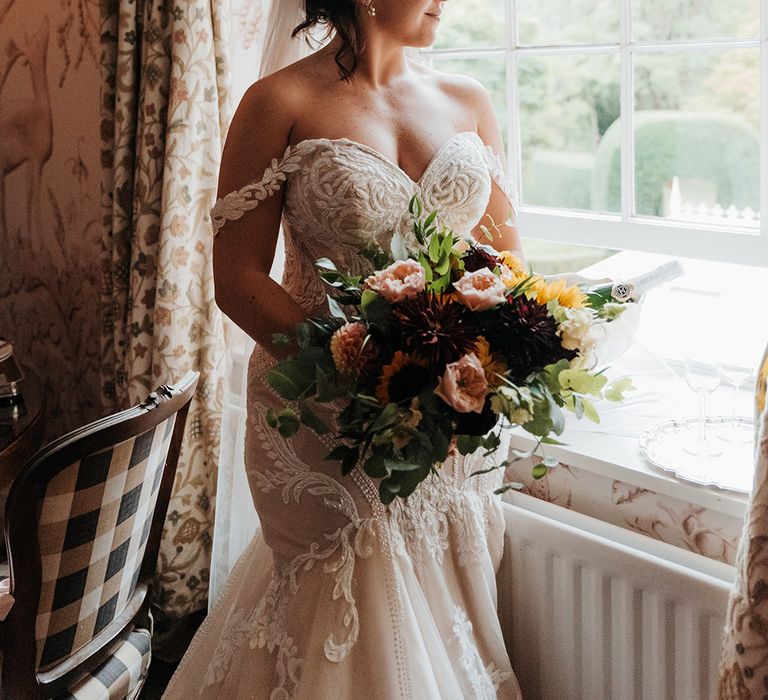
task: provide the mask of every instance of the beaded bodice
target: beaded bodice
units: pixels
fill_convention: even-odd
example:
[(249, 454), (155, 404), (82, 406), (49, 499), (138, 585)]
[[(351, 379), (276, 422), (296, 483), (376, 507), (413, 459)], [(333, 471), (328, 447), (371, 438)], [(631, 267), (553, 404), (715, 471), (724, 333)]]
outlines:
[(493, 180), (505, 192), (512, 206), (516, 208), (516, 197), (505, 176), (500, 159), (475, 132), (461, 132), (449, 139), (437, 152), (417, 182), (397, 165), (373, 148), (349, 139), (308, 139), (288, 148), (282, 159), (273, 161), (260, 180), (220, 199), (212, 211), (213, 230), (216, 235), (228, 220), (238, 219), (285, 186), (283, 217), (286, 244), (286, 263), (283, 285), (304, 309), (311, 313), (324, 305), (326, 292), (314, 269), (314, 260), (328, 257), (344, 272), (363, 274), (369, 272), (369, 262), (360, 252), (374, 245), (387, 250), (394, 232), (400, 232), (409, 248), (416, 247), (407, 203), (418, 194), (426, 212), (438, 210), (443, 224), (460, 234), (468, 235), (481, 219), (488, 204)]

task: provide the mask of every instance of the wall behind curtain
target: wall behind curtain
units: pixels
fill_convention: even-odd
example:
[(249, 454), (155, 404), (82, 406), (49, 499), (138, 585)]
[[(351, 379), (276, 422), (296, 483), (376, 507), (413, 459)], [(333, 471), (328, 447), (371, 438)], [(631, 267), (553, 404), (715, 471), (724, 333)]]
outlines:
[(20, 360), (33, 368), (48, 383), (47, 435), (53, 436), (101, 415), (99, 383), (99, 177), (99, 6), (97, 0), (59, 0), (42, 3), (19, 0), (0, 0), (0, 185), (4, 190), (4, 204), (0, 200), (0, 337), (13, 341)]

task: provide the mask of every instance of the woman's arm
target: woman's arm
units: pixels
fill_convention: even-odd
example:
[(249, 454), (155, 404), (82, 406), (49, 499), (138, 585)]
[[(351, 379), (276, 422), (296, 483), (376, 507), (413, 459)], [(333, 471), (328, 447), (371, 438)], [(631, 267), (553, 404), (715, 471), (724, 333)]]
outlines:
[[(508, 250), (524, 263), (525, 260), (519, 235), (515, 222), (516, 212), (509, 196), (494, 181), (489, 202), (484, 217), (472, 233), (478, 241), (488, 243), (498, 250)], [(506, 178), (505, 149), (502, 137), (489, 95), (482, 85), (474, 81), (470, 83), (471, 102), (477, 119), (477, 132), (485, 144), (491, 148), (496, 157), (500, 159), (504, 178)], [(493, 241), (488, 241), (486, 234), (481, 230), (481, 225), (485, 226), (493, 236)]]
[[(259, 202), (257, 206), (237, 220), (227, 220), (216, 237), (213, 250), (213, 263), (216, 301), (220, 309), (259, 344), (276, 357), (284, 357), (289, 351), (272, 344), (273, 333), (285, 333), (291, 338), (296, 325), (305, 319), (304, 311), (279, 284), (269, 277), (279, 233), (284, 194), (282, 190)], [(223, 155), (217, 193), (221, 198), (261, 178), (274, 159), (281, 159), (288, 145), (295, 112), (290, 90), (276, 90), (272, 79), (268, 78), (255, 83), (245, 94), (232, 121)]]

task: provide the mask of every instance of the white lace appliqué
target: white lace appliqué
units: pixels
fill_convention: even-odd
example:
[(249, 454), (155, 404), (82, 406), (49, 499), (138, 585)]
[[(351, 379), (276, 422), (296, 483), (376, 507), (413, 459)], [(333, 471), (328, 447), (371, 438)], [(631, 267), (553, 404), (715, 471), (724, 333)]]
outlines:
[(517, 188), (513, 182), (507, 175), (504, 169), (501, 158), (495, 153), (491, 146), (485, 145), (485, 150), (486, 160), (489, 172), (493, 180), (506, 196), (512, 207), (516, 216), (519, 205), (519, 196)]
[[(431, 575), (427, 562), (442, 565), (448, 550), (463, 570), (479, 564), (487, 567), (491, 537), (498, 539), (503, 528), (495, 511), (492, 525), (488, 514), (494, 509), (491, 476), (466, 478), (474, 468), (468, 460), (444, 466), (439, 476), (423, 484), (407, 502), (399, 500), (385, 509), (378, 499), (377, 487), (358, 468), (346, 484), (300, 458), (295, 446), (266, 425), (263, 405), (249, 405), (249, 439), (255, 439), (265, 460), (248, 472), (256, 497), (268, 496), (293, 509), (323, 503), (322, 527), (310, 534), (305, 550), (275, 555), (272, 580), (260, 600), (238, 600), (233, 604), (209, 664), (205, 681), (208, 693), (215, 692), (249, 648), (266, 650), (274, 672), (270, 700), (288, 700), (297, 694), (306, 653), (296, 641), (301, 631), (291, 628), (292, 603), (303, 585), (302, 574), (320, 568), (329, 584), (334, 623), (323, 634), (323, 655), (328, 662), (339, 663), (348, 658), (360, 635), (360, 614), (353, 584), (357, 562), (378, 553), (387, 564), (381, 574), (386, 581), (387, 600), (394, 642), (400, 698), (413, 697), (405, 630), (402, 575), (396, 559), (402, 555), (413, 561), (418, 577)], [(467, 235), (482, 217), (490, 197), (492, 181), (497, 183), (516, 207), (515, 189), (507, 183), (500, 159), (472, 132), (457, 134), (439, 150), (418, 183), (375, 150), (345, 139), (314, 139), (291, 146), (280, 160), (275, 159), (260, 180), (220, 199), (211, 212), (214, 235), (227, 223), (241, 218), (286, 185), (283, 213), (286, 253), (284, 288), (309, 313), (325, 300), (325, 290), (312, 261), (326, 256), (350, 274), (362, 274), (370, 262), (359, 253), (372, 243), (386, 247), (390, 233), (399, 231), (409, 247), (412, 222), (407, 215), (409, 199), (419, 193), (426, 211), (439, 209), (445, 226)], [(496, 698), (495, 689), (512, 674), (482, 664), (466, 613), (459, 607), (452, 624), (459, 663), (475, 698)], [(268, 363), (266, 351), (256, 350), (265, 366), (251, 380), (262, 386)]]
[(285, 152), (281, 160), (274, 158), (263, 174), (260, 181), (251, 183), (239, 190), (228, 194), (217, 200), (211, 212), (212, 228), (215, 237), (226, 222), (240, 219), (245, 213), (254, 209), (262, 202), (279, 191), (289, 174), (299, 170), (302, 157), (300, 150), (289, 147)]
[(453, 633), (452, 640), (457, 644), (459, 651), (458, 665), (464, 674), (468, 685), (467, 690), (471, 695), (465, 695), (465, 700), (496, 700), (499, 686), (504, 682), (512, 678), (514, 674), (510, 671), (504, 671), (497, 669), (494, 662), (484, 666), (473, 636), (473, 627), (464, 610), (460, 606), (455, 606), (452, 629)]

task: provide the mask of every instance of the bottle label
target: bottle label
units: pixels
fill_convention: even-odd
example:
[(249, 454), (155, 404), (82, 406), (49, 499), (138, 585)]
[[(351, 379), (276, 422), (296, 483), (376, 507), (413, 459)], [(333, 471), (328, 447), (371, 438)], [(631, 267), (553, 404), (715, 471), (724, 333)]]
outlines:
[(669, 282), (683, 274), (682, 265), (677, 261), (672, 261), (654, 270), (626, 281), (615, 284), (612, 290), (612, 296), (619, 302), (637, 301), (643, 294), (660, 285)]

